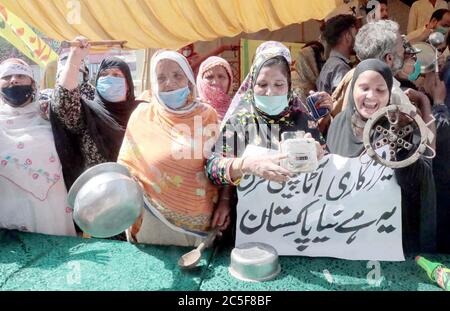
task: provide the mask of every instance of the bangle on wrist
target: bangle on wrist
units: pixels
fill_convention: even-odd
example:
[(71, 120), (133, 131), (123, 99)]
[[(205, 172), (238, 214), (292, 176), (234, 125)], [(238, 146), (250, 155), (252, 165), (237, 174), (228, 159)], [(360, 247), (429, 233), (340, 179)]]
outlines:
[(229, 160), (226, 169), (226, 178), (229, 183), (234, 186), (238, 186), (240, 182), (241, 178), (240, 177), (235, 180), (232, 179), (231, 175), (231, 171), (233, 166), (235, 162), (235, 161), (239, 160), (238, 158), (234, 158)]

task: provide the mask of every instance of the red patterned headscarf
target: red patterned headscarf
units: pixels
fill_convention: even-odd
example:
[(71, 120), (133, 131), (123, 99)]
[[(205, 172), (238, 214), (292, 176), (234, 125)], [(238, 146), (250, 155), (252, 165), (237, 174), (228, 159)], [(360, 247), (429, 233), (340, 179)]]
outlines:
[[(229, 64), (226, 60), (220, 57), (212, 56), (208, 58), (200, 65), (199, 70), (197, 77), (197, 87), (200, 98), (210, 104), (217, 112), (219, 120), (222, 120), (227, 111), (231, 101), (231, 98), (228, 94), (232, 86), (233, 78), (231, 66)], [(209, 70), (216, 66), (222, 66), (226, 71), (228, 75), (229, 79), (228, 89), (224, 93), (224, 91), (218, 88), (211, 86), (205, 78), (204, 80), (204, 74)]]

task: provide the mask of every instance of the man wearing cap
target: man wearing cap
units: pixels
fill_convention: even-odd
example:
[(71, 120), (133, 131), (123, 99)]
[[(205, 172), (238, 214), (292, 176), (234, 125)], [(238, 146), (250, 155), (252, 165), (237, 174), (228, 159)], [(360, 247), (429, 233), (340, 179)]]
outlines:
[(37, 89), (30, 66), (20, 59), (9, 59), (0, 64), (0, 211), (0, 228), (57, 235), (75, 235), (75, 230), (70, 209), (67, 209), (67, 191), (64, 184), (61, 166), (56, 149), (50, 123), (42, 117), (39, 103), (37, 99)]

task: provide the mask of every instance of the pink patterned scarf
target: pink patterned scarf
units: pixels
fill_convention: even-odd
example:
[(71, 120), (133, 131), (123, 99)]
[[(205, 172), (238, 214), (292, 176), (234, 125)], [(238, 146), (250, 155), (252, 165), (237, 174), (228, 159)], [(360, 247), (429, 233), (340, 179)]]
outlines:
[[(232, 86), (233, 78), (231, 66), (229, 64), (226, 60), (220, 57), (212, 56), (208, 58), (200, 65), (199, 70), (197, 77), (197, 87), (200, 99), (209, 103), (212, 107), (216, 109), (218, 116), (219, 120), (222, 120), (227, 111), (231, 101), (231, 98), (228, 94)], [(205, 72), (216, 66), (220, 66), (224, 67), (229, 77), (229, 83), (227, 92), (215, 87), (211, 86), (204, 77)]]

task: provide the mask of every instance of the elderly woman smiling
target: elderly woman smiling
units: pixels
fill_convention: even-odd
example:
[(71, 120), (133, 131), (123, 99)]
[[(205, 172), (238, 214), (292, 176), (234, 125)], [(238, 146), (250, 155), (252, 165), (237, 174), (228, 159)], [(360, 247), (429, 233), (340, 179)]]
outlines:
[(206, 143), (214, 138), (218, 127), (217, 114), (211, 106), (196, 100), (196, 86), (192, 71), (185, 57), (174, 51), (161, 50), (154, 55), (151, 62), (151, 79), (152, 95), (151, 102), (142, 104), (135, 110), (130, 119), (123, 144), (119, 156), (118, 162), (127, 166), (133, 176), (141, 183), (145, 193), (145, 208), (137, 222), (128, 230), (127, 236), (130, 241), (143, 243), (188, 246), (199, 244), (207, 231), (214, 226), (225, 229), (228, 224), (227, 220), (229, 211), (228, 204), (223, 204), (222, 199), (218, 204), (218, 190), (209, 182), (204, 173), (204, 167), (209, 148)]
[[(328, 133), (327, 142), (330, 152), (347, 157), (358, 157), (364, 150), (362, 139), (364, 127), (368, 119), (377, 111), (390, 104), (393, 81), (392, 71), (384, 62), (374, 59), (369, 59), (363, 61), (356, 67), (350, 87), (347, 106), (332, 122)], [(402, 220), (403, 240), (405, 252), (435, 251), (436, 245), (436, 208), (435, 189), (432, 171), (431, 160), (421, 156), (413, 165), (395, 170), (395, 174), (402, 191)], [(430, 116), (424, 116), (424, 121), (428, 123)], [(399, 153), (396, 157), (402, 157)]]

